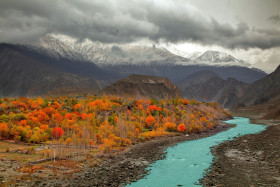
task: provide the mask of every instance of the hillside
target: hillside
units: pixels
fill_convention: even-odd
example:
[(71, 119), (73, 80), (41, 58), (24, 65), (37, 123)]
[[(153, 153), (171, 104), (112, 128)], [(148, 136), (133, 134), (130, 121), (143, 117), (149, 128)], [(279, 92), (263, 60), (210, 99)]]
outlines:
[(0, 47), (0, 96), (30, 96), (43, 95), (50, 91), (60, 88), (73, 88), (86, 87), (96, 91), (100, 88), (97, 82), (91, 78), (87, 77), (83, 77), (72, 73), (68, 71), (62, 71), (58, 66), (60, 65), (54, 65), (50, 64), (56, 62), (52, 61), (47, 62), (39, 58), (33, 56), (36, 54), (31, 54), (23, 50), (19, 47), (11, 46), (12, 45), (1, 44)]
[(115, 82), (111, 85), (107, 86), (101, 90), (102, 95), (103, 94), (110, 95), (125, 96), (129, 96), (135, 98), (164, 98), (168, 97), (169, 98), (173, 98), (177, 96), (180, 97), (182, 96), (181, 92), (171, 81), (166, 78), (157, 76), (149, 76), (132, 74), (127, 77), (127, 78), (119, 80)]
[(247, 88), (248, 88), (248, 84), (239, 81), (233, 78), (229, 78), (225, 80), (217, 76), (213, 76), (215, 75), (210, 73), (207, 75), (211, 75), (209, 79), (204, 79), (205, 77), (204, 73), (200, 75), (196, 74), (197, 79), (195, 80), (200, 80), (202, 81), (193, 82), (185, 87), (182, 91), (183, 92), (183, 96), (189, 99), (196, 99), (200, 101), (211, 102), (217, 102), (224, 107), (228, 108), (236, 103), (240, 97), (244, 95)]
[(259, 80), (258, 80), (251, 85), (244, 96), (240, 100), (240, 102), (247, 106), (250, 105), (260, 104), (269, 103), (280, 100), (280, 64), (277, 69), (273, 72), (265, 77)]
[(186, 89), (186, 88), (196, 84), (204, 83), (210, 79), (211, 78), (216, 76), (216, 77), (220, 76), (218, 74), (213, 72), (209, 70), (206, 70), (202, 71), (196, 72), (188, 76), (182, 80), (176, 83), (176, 84), (182, 91)]
[(253, 115), (258, 114), (257, 118), (270, 119), (276, 119), (280, 120), (280, 66), (278, 66), (276, 70), (267, 76), (253, 83), (247, 90), (245, 95), (238, 100), (238, 104), (233, 107), (232, 111), (237, 114), (252, 116)]

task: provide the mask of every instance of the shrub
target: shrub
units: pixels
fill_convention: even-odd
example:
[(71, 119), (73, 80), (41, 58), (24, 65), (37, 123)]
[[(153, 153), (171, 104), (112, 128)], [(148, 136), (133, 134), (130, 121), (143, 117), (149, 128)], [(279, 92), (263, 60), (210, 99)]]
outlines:
[(176, 124), (172, 122), (166, 122), (165, 126), (164, 124), (164, 129), (165, 129), (169, 132), (176, 131)]
[(187, 129), (186, 128), (184, 124), (179, 124), (181, 125), (178, 125), (177, 129), (179, 132), (183, 132)]

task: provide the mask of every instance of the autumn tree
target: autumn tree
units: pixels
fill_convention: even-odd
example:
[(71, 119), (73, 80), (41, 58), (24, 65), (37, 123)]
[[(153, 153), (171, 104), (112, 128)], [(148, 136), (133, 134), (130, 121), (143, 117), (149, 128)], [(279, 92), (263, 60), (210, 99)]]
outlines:
[(2, 123), (0, 123), (0, 137), (3, 138), (4, 138), (6, 134), (7, 134), (9, 129), (8, 130), (8, 125), (4, 122)]
[(153, 125), (154, 125), (156, 121), (154, 117), (150, 116), (148, 117), (147, 117), (145, 121), (147, 129), (148, 128), (149, 128)]
[(177, 129), (179, 132), (183, 132), (187, 129), (186, 128), (184, 124), (179, 124), (177, 128)]
[(60, 127), (55, 127), (52, 132), (54, 137), (57, 139), (58, 139), (62, 136), (64, 132), (62, 128)]
[(65, 143), (64, 141), (65, 145), (69, 146), (72, 142), (72, 140), (69, 136), (65, 141)]

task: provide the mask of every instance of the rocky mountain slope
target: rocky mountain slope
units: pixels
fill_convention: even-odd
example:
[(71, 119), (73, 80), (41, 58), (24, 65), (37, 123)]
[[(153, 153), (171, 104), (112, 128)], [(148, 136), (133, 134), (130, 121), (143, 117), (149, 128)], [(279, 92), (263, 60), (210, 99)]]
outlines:
[(71, 73), (71, 71), (61, 71), (60, 64), (53, 64), (57, 61), (50, 61), (46, 62), (35, 54), (30, 53), (18, 46), (9, 45), (5, 44), (0, 44), (0, 96), (30, 96), (43, 95), (50, 91), (60, 88), (80, 88), (84, 87), (89, 88), (93, 90), (98, 90), (100, 87), (97, 81), (89, 77), (83, 77), (76, 74)]
[(181, 88), (184, 97), (191, 99), (195, 99), (200, 101), (211, 102), (217, 102), (224, 107), (228, 108), (236, 103), (240, 97), (242, 97), (245, 93), (245, 92), (249, 85), (233, 78), (228, 78), (225, 80), (221, 78), (214, 73), (210, 71), (201, 71), (203, 72), (198, 72), (190, 76), (182, 82), (181, 82), (179, 87)]
[(181, 81), (177, 82), (176, 85), (182, 90), (183, 96), (189, 99), (196, 99), (196, 100), (209, 102), (214, 101), (220, 103), (223, 107), (230, 108), (244, 108), (248, 107), (268, 110), (272, 109), (280, 114), (280, 109), (278, 106), (280, 103), (280, 65), (274, 72), (259, 80), (258, 80), (251, 84), (245, 83), (237, 80), (233, 78), (224, 79), (217, 74), (211, 71), (202, 71), (192, 74)]
[(158, 98), (156, 99), (163, 98), (172, 98), (177, 96), (180, 97), (182, 96), (181, 92), (171, 81), (166, 78), (157, 76), (149, 76), (133, 74), (127, 77), (127, 78), (119, 80), (108, 86), (107, 86), (101, 90), (100, 94), (112, 95), (123, 96), (127, 96), (135, 98)]
[(265, 77), (253, 83), (246, 92), (246, 96), (245, 94), (240, 100), (241, 103), (247, 106), (250, 105), (262, 104), (267, 103), (271, 103), (276, 101), (280, 101), (280, 64), (277, 69), (273, 72)]
[(231, 109), (236, 115), (249, 116), (255, 116), (256, 119), (267, 119), (280, 120), (280, 66), (275, 70), (275, 71), (263, 78), (257, 81), (250, 85), (243, 96), (239, 98), (235, 105), (232, 106)]
[(213, 72), (213, 71), (208, 70), (204, 70), (202, 71), (196, 72), (190, 75), (175, 84), (182, 90), (182, 91), (186, 89), (187, 87), (191, 87), (196, 85), (197, 84), (201, 84), (207, 82), (210, 78), (214, 77), (218, 77), (219, 76), (218, 74)]

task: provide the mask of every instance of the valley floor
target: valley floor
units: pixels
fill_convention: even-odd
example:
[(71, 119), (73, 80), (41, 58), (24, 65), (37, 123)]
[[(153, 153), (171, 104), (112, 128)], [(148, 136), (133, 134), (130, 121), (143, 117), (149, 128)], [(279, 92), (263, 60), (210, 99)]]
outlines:
[(247, 135), (237, 138), (232, 141), (227, 141), (213, 148), (212, 153), (215, 157), (214, 162), (209, 171), (201, 182), (205, 186), (280, 186), (280, 140), (279, 136), (280, 132), (280, 122), (273, 120), (266, 120), (260, 119), (260, 116), (247, 115), (242, 116), (250, 117), (252, 122), (256, 124), (264, 124), (268, 125), (267, 129), (259, 134)]
[[(216, 128), (212, 129), (206, 133), (196, 134), (185, 136), (185, 135), (169, 137), (162, 137), (147, 142), (135, 144), (122, 153), (117, 155), (109, 155), (98, 158), (98, 162), (92, 168), (92, 160), (86, 160), (78, 165), (83, 165), (82, 171), (71, 175), (62, 175), (58, 173), (49, 175), (42, 175), (42, 171), (39, 169), (29, 176), (27, 180), (17, 180), (12, 183), (13, 185), (28, 186), (119, 186), (133, 182), (145, 176), (148, 172), (146, 169), (149, 164), (157, 160), (164, 158), (164, 153), (166, 148), (174, 145), (180, 142), (202, 138), (210, 136), (222, 131), (226, 130), (232, 126), (221, 122)], [(57, 170), (65, 169), (67, 168), (56, 166)]]

